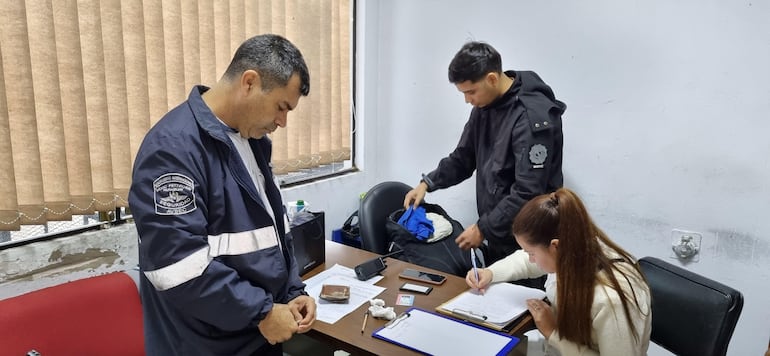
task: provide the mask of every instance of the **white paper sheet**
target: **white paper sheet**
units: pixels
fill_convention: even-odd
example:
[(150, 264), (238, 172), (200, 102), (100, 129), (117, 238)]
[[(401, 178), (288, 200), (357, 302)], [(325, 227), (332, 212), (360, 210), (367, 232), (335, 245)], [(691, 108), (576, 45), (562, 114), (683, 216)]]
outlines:
[(483, 295), (479, 294), (477, 290), (468, 290), (441, 307), (448, 312), (461, 311), (474, 315), (485, 317), (486, 322), (497, 324), (506, 324), (527, 310), (526, 299), (544, 299), (545, 293), (541, 290), (508, 283), (495, 283), (488, 287)]
[(517, 338), (497, 333), (418, 309), (411, 309), (408, 313), (408, 318), (403, 314), (389, 324), (375, 332), (375, 336), (408, 348), (412, 348), (421, 352), (433, 355), (498, 355), (507, 353), (519, 342)]
[[(316, 299), (317, 307), (316, 320), (333, 324), (363, 304), (374, 298), (387, 288), (373, 285), (383, 278), (382, 276), (377, 276), (365, 281), (361, 281), (356, 278), (354, 269), (336, 264), (334, 266), (304, 281), (306, 285), (305, 289), (309, 295)], [(319, 295), (324, 284), (346, 285), (350, 287), (350, 298), (347, 304), (330, 303), (320, 300)]]

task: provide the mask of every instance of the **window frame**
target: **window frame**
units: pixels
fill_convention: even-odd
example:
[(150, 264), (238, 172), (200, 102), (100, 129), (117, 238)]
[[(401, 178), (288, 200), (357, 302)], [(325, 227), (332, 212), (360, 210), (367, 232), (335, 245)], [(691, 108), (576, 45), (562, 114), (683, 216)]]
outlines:
[[(282, 189), (312, 184), (318, 181), (359, 172), (356, 162), (357, 155), (356, 144), (358, 139), (356, 130), (357, 124), (355, 111), (356, 89), (356, 72), (357, 64), (356, 57), (358, 34), (356, 29), (357, 23), (357, 0), (350, 0), (351, 19), (350, 34), (351, 39), (349, 56), (350, 60), (350, 100), (351, 106), (348, 112), (350, 123), (350, 159), (318, 167), (304, 169), (299, 172), (293, 172), (274, 176)], [(39, 235), (13, 240), (13, 234), (20, 231), (0, 230), (4, 232), (10, 232), (11, 240), (0, 243), (0, 251), (8, 249), (80, 234), (90, 231), (98, 230), (133, 222), (133, 218), (128, 207), (119, 207), (112, 211), (97, 211), (93, 216), (99, 216), (98, 222), (83, 225), (52, 232), (47, 232)], [(87, 217), (93, 215), (72, 215), (73, 219)], [(45, 223), (47, 230), (50, 223), (56, 223), (56, 221), (49, 221)], [(43, 224), (27, 224), (23, 226), (37, 226)], [(330, 166), (343, 165), (337, 168)]]

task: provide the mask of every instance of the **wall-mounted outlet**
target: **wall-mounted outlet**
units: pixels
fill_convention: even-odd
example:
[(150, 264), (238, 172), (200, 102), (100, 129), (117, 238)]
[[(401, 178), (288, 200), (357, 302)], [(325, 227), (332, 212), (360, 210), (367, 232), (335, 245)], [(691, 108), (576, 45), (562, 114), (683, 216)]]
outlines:
[(674, 229), (671, 235), (671, 253), (670, 257), (678, 259), (682, 261), (691, 262), (697, 262), (699, 261), (702, 238), (702, 234), (697, 232)]

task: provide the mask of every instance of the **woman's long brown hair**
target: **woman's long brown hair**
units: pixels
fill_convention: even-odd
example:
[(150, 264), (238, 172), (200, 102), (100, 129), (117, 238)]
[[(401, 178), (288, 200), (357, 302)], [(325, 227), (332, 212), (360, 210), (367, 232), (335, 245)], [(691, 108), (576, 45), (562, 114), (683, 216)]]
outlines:
[(562, 188), (553, 193), (538, 196), (524, 205), (514, 220), (513, 234), (533, 245), (549, 246), (552, 239), (559, 239), (556, 274), (557, 278), (557, 329), (561, 337), (582, 345), (590, 346), (592, 325), (591, 314), (595, 286), (600, 282), (597, 271), (603, 270), (611, 288), (617, 291), (621, 299), (625, 315), (634, 337), (638, 340), (639, 336), (633, 325), (630, 314), (629, 303), (633, 300), (637, 308), (641, 309), (633, 291), (626, 295), (612, 270), (621, 271), (630, 285), (630, 278), (637, 278), (618, 268), (613, 258), (607, 257), (603, 252), (600, 242), (616, 252), (631, 266), (638, 272), (638, 278), (644, 278), (633, 256), (609, 239), (592, 221), (583, 203), (574, 192), (566, 188)]

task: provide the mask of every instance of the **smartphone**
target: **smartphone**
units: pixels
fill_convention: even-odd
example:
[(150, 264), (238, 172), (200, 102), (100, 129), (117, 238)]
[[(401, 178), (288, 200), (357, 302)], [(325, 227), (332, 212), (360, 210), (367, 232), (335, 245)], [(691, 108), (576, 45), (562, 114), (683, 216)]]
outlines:
[(387, 267), (384, 262), (382, 258), (379, 257), (374, 259), (367, 261), (355, 267), (354, 271), (358, 279), (362, 281), (365, 281), (377, 275)]
[(446, 280), (446, 276), (407, 268), (402, 271), (399, 275), (399, 277), (438, 285), (443, 284)]
[(402, 291), (406, 291), (419, 293), (427, 295), (432, 291), (433, 287), (420, 285), (415, 284), (406, 282), (399, 289)]

